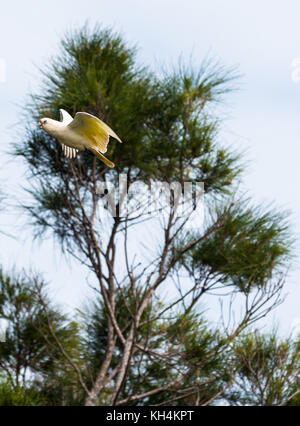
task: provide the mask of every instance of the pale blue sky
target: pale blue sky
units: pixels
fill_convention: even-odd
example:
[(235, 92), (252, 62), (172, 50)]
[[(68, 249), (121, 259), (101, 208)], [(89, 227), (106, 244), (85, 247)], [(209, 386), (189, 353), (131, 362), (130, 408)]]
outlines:
[[(227, 66), (237, 65), (242, 77), (239, 82), (240, 91), (227, 97), (230, 116), (224, 125), (223, 136), (226, 143), (245, 151), (251, 162), (244, 179), (245, 186), (255, 201), (274, 201), (280, 206), (292, 210), (295, 233), (298, 238), (300, 227), (300, 169), (298, 165), (300, 156), (300, 84), (292, 80), (292, 61), (300, 56), (300, 31), (299, 27), (300, 5), (298, 1), (275, 2), (270, 0), (241, 2), (237, 0), (183, 0), (134, 0), (86, 1), (54, 0), (48, 3), (32, 0), (24, 2), (13, 0), (1, 4), (0, 19), (0, 58), (5, 59), (7, 70), (7, 81), (0, 84), (0, 118), (1, 166), (0, 183), (16, 198), (23, 196), (20, 186), (25, 182), (19, 162), (9, 162), (4, 152), (8, 150), (14, 134), (14, 125), (18, 120), (19, 107), (27, 93), (38, 86), (40, 77), (34, 65), (42, 66), (50, 56), (55, 55), (60, 37), (68, 30), (80, 26), (88, 19), (91, 24), (98, 22), (122, 32), (128, 42), (139, 45), (139, 61), (156, 69), (162, 65), (175, 64), (181, 54), (188, 62), (191, 53), (196, 66), (208, 52)], [(66, 265), (58, 249), (51, 242), (32, 246), (29, 230), (20, 228), (19, 212), (13, 211), (10, 216), (1, 215), (0, 222), (7, 232), (14, 233), (16, 240), (1, 236), (0, 261), (5, 267), (34, 265), (51, 283), (53, 293), (70, 307), (76, 305), (86, 295), (85, 274), (76, 264)], [(289, 277), (286, 287), (287, 299), (267, 320), (268, 324), (275, 319), (281, 323), (286, 331), (300, 314), (300, 271), (296, 265)]]

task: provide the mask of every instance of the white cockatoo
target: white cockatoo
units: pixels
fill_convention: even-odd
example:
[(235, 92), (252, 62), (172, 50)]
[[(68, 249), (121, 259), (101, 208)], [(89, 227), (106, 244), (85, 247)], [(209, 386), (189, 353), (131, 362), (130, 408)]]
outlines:
[(110, 136), (114, 137), (122, 144), (121, 140), (111, 128), (98, 118), (90, 114), (83, 112), (78, 112), (73, 119), (69, 113), (62, 109), (60, 109), (60, 115), (61, 121), (57, 121), (49, 118), (42, 118), (39, 122), (39, 127), (49, 134), (51, 136), (57, 139), (62, 146), (63, 153), (68, 158), (75, 158), (78, 152), (87, 149), (91, 151), (96, 156), (109, 167), (113, 168), (115, 165), (103, 155), (106, 151)]

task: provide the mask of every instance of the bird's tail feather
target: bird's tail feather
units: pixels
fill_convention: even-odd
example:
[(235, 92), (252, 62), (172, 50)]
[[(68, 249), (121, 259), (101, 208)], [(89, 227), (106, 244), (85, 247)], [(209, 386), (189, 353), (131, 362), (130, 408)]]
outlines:
[(112, 168), (116, 167), (115, 166), (115, 164), (109, 160), (97, 150), (92, 148), (89, 148), (92, 153), (99, 159), (109, 167)]

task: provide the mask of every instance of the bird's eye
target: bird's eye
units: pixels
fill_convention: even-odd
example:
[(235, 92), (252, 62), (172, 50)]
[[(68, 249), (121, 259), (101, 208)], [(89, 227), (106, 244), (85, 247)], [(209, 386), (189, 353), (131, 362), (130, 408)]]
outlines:
[(46, 125), (47, 124), (47, 120), (44, 120), (43, 124)]

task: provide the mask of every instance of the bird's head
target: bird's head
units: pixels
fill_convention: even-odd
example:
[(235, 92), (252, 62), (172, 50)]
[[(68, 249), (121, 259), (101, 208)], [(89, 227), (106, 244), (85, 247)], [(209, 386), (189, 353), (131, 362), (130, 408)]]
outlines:
[(51, 134), (56, 127), (55, 124), (55, 120), (53, 120), (49, 118), (43, 118), (39, 120), (38, 126), (41, 130), (42, 129), (48, 133)]

